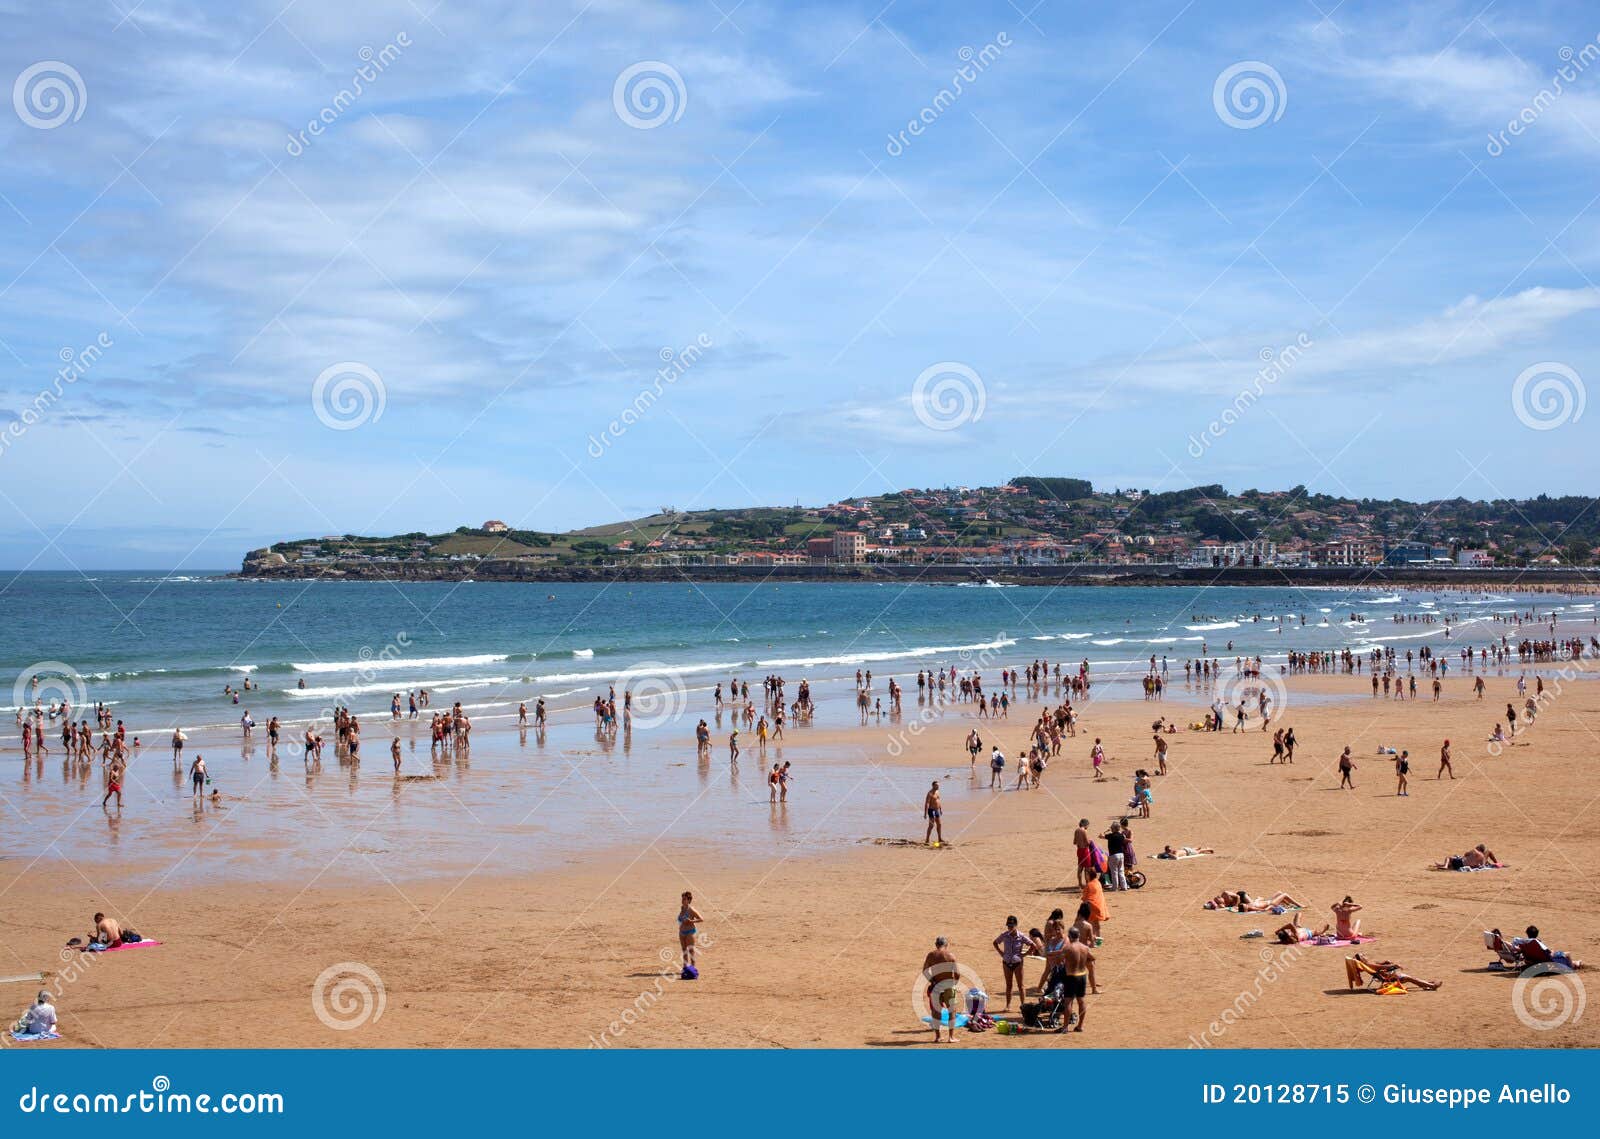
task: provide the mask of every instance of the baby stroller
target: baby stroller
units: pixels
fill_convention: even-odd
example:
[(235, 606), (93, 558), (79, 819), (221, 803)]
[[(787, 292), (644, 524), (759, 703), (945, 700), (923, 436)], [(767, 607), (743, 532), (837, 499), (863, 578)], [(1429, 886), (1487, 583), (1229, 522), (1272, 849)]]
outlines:
[(1022, 1006), (1023, 1024), (1029, 1027), (1058, 1032), (1066, 1031), (1075, 1018), (1067, 1012), (1064, 981), (1065, 973), (1064, 967), (1057, 965), (1045, 979), (1041, 987), (1041, 993), (1037, 1002), (1024, 1002)]

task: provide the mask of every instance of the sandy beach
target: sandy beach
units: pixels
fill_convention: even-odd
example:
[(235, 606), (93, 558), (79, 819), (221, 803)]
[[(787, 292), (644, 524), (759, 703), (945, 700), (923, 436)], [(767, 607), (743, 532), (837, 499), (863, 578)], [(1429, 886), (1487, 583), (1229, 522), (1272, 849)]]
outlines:
[[(497, 857), (466, 873), (430, 873), (427, 842), (260, 883), (204, 880), (210, 845), (230, 842), (226, 827), (209, 831), (182, 860), (161, 869), (124, 846), (114, 862), (59, 843), (37, 857), (42, 840), (15, 830), (0, 872), (6, 997), (21, 1011), (42, 972), (57, 988), (65, 1046), (682, 1047), (927, 1046), (932, 1034), (915, 1019), (920, 964), (935, 935), (945, 935), (1000, 1008), (1003, 984), (992, 942), (1008, 913), (1039, 926), (1052, 906), (1075, 907), (1070, 833), (1081, 816), (1099, 831), (1126, 811), (1131, 773), (1151, 758), (1150, 722), (1160, 713), (1187, 725), (1206, 702), (1178, 675), (1164, 702), (1090, 700), (1039, 791), (988, 792), (988, 771), (971, 774), (961, 740), (973, 725), (1013, 757), (1040, 702), (1018, 699), (1007, 722), (977, 721), (966, 704), (919, 719), (913, 686), (902, 721), (860, 724), (842, 699), (767, 759), (790, 759), (800, 773), (786, 806), (751, 805), (784, 834), (782, 853), (761, 855), (685, 837), (682, 814), (652, 839), (524, 874)], [(1301, 740), (1294, 766), (1269, 766), (1270, 734), (1178, 732), (1171, 739), (1170, 775), (1157, 780), (1153, 819), (1132, 821), (1145, 889), (1113, 895), (1083, 1034), (956, 1034), (956, 1047), (1158, 1046), (1295, 1047), (1594, 1046), (1600, 1039), (1594, 1016), (1575, 1015), (1586, 973), (1529, 984), (1491, 970), (1481, 931), (1538, 925), (1546, 942), (1587, 960), (1600, 944), (1600, 920), (1588, 865), (1600, 844), (1593, 671), (1574, 669), (1516, 745), (1492, 756), (1486, 738), (1515, 692), (1516, 667), (1490, 672), (1482, 701), (1453, 667), (1440, 702), (1372, 700), (1367, 676), (1286, 677), (1280, 718)], [(1288, 892), (1308, 904), (1301, 923), (1320, 926), (1345, 893), (1363, 905), (1362, 930), (1380, 937), (1363, 951), (1444, 986), (1395, 998), (1347, 991), (1341, 947), (1287, 947), (1239, 936), (1287, 919), (1204, 911), (1200, 904), (1222, 888)], [(808, 842), (868, 787), (890, 783), (903, 803), (847, 844)], [(89, 958), (60, 950), (100, 909), (163, 944)], [(677, 981), (676, 897), (690, 888), (703, 915), (700, 981)], [(946, 783), (946, 847), (926, 849), (915, 778)], [(1433, 872), (1428, 865), (1484, 841), (1511, 867), (1478, 873)], [(1411, 796), (1396, 797), (1393, 765), (1378, 746), (1411, 749)], [(1171, 863), (1153, 858), (1165, 843), (1215, 846), (1217, 855)], [(1358, 762), (1355, 791), (1338, 790), (1335, 760), (1347, 744)], [(1105, 783), (1092, 781), (1087, 750), (1099, 735), (1111, 754)], [(1452, 740), (1457, 780), (1434, 781), (1440, 740)], [(808, 778), (808, 756), (830, 755), (827, 778)], [(747, 738), (746, 778), (758, 784), (761, 758)], [(473, 751), (508, 746), (510, 732), (476, 739)], [(711, 759), (712, 783), (727, 773), (720, 745)], [(661, 731), (682, 737), (699, 710)]]

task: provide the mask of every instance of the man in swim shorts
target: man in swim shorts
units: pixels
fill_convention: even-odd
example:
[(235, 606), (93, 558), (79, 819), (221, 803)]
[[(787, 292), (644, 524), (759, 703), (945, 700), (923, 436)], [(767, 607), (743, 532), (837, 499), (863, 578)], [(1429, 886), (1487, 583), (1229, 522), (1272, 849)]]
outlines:
[(1075, 926), (1067, 930), (1068, 941), (1063, 951), (1064, 987), (1064, 1001), (1067, 1005), (1076, 1002), (1076, 1024), (1072, 1031), (1082, 1032), (1086, 1013), (1085, 997), (1087, 993), (1089, 970), (1095, 959), (1090, 949), (1082, 943), (1079, 931)]
[(943, 845), (942, 824), (942, 802), (939, 790), (939, 782), (934, 780), (930, 789), (925, 798), (925, 815), (927, 819), (927, 827), (924, 841), (926, 846), (932, 836), (937, 832), (937, 843)]

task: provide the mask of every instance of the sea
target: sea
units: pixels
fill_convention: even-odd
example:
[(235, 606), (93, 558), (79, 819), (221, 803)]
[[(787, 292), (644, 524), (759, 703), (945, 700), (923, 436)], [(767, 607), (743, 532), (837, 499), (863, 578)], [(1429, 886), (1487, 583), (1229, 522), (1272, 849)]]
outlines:
[[(204, 573), (28, 573), (0, 582), (9, 618), (0, 629), (0, 681), (12, 685), (7, 711), (64, 697), (77, 707), (103, 702), (135, 732), (233, 728), (247, 709), (260, 724), (275, 714), (287, 724), (314, 720), (333, 706), (387, 716), (394, 696), (427, 689), (436, 708), (454, 703), (492, 718), (543, 696), (551, 709), (583, 705), (608, 689), (669, 684), (688, 694), (772, 674), (824, 684), (853, 679), (858, 670), (907, 681), (919, 670), (941, 667), (992, 672), (1040, 659), (1074, 665), (1086, 660), (1100, 684), (1137, 683), (1154, 657), (1180, 667), (1186, 658), (1260, 656), (1270, 665), (1294, 651), (1433, 645), (1435, 652), (1489, 642), (1509, 630), (1492, 616), (1534, 610), (1591, 618), (1596, 605), (1592, 597), (1335, 588), (1021, 586), (881, 583), (584, 583), (260, 581)], [(223, 690), (241, 688), (248, 677), (253, 687), (235, 705)]]
[[(1071, 670), (1088, 661), (1096, 698), (1138, 695), (1152, 657), (1168, 669), (1182, 703), (1185, 660), (1260, 656), (1270, 669), (1292, 651), (1430, 647), (1444, 657), (1518, 631), (1495, 617), (1533, 610), (1593, 624), (1589, 597), (1336, 588), (1057, 587), (883, 583), (413, 583), (234, 580), (215, 573), (22, 573), (1, 581), (0, 698), (19, 722), (22, 708), (69, 701), (75, 720), (102, 703), (140, 744), (129, 768), (124, 805), (104, 804), (105, 765), (66, 761), (54, 718), (46, 728), (49, 753), (24, 762), (15, 724), (0, 732), (0, 799), (16, 819), (0, 838), (0, 869), (64, 860), (96, 882), (242, 881), (355, 882), (387, 890), (398, 879), (525, 873), (690, 846), (741, 859), (826, 851), (862, 842), (922, 840), (921, 802), (930, 778), (943, 778), (947, 825), (959, 843), (991, 794), (962, 754), (904, 758), (919, 670), (958, 668), (997, 688), (999, 671), (1039, 660)], [(819, 712), (764, 750), (746, 728), (742, 760), (730, 760), (731, 717), (716, 714), (713, 688), (747, 682), (759, 706), (762, 677), (811, 681)], [(328, 749), (321, 763), (304, 758), (298, 736), (343, 705), (366, 725), (359, 763)], [(431, 750), (426, 716), (406, 718), (409, 695), (426, 689), (434, 711), (459, 702), (474, 721), (470, 752)], [(612, 688), (635, 695), (634, 731), (598, 732), (587, 705)], [(856, 672), (873, 673), (872, 694), (886, 705), (890, 677), (907, 689), (907, 714), (859, 718), (854, 701)], [(552, 715), (548, 732), (518, 731), (516, 706), (544, 697)], [(1026, 715), (1004, 724), (978, 722), (987, 740), (1025, 748)], [(785, 760), (794, 764), (788, 803), (770, 802), (765, 769)], [(196, 798), (185, 769), (203, 753), (212, 780)], [(693, 725), (705, 717), (714, 732), (711, 756), (696, 755)], [(268, 748), (263, 727), (272, 715), (285, 723), (283, 746)], [(181, 760), (168, 746), (175, 726), (190, 737)]]

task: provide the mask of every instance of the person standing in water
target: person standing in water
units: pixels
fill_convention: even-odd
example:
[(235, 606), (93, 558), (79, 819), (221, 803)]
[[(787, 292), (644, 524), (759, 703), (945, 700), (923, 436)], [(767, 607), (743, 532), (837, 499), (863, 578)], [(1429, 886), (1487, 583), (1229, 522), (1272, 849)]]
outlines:
[(936, 845), (943, 845), (942, 824), (942, 803), (938, 781), (934, 779), (930, 790), (925, 797), (924, 809), (927, 822), (924, 842), (925, 846), (937, 831)]
[(198, 754), (188, 770), (191, 778), (193, 796), (197, 798), (201, 796), (208, 777), (206, 765), (202, 755)]

